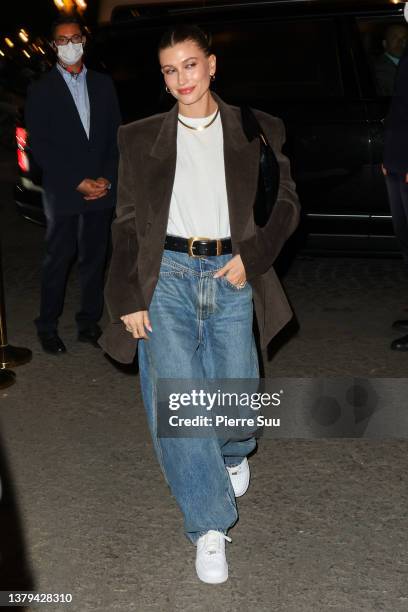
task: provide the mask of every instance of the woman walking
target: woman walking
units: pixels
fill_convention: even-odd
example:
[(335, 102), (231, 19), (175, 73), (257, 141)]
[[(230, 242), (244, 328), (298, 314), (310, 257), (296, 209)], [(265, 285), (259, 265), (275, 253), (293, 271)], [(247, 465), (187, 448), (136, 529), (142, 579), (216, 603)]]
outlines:
[(156, 452), (167, 482), (183, 514), (185, 534), (197, 546), (196, 569), (199, 579), (209, 583), (222, 583), (229, 577), (225, 554), (226, 533), (238, 519), (236, 498), (244, 494), (249, 484), (249, 467), (247, 456), (256, 446), (255, 438), (235, 441), (212, 438), (157, 438), (157, 381), (164, 378), (197, 379), (258, 378), (258, 364), (252, 329), (254, 301), (262, 347), (291, 319), (292, 313), (272, 265), (281, 248), (298, 223), (299, 206), (288, 160), (281, 153), (285, 130), (280, 120), (257, 110), (255, 114), (276, 155), (280, 168), (280, 184), (276, 204), (267, 224), (261, 229), (254, 224), (253, 207), (257, 192), (260, 157), (260, 139), (248, 140), (242, 128), (240, 110), (225, 103), (209, 89), (216, 72), (216, 57), (210, 51), (208, 38), (197, 26), (178, 26), (164, 35), (159, 46), (159, 60), (167, 91), (177, 102), (171, 111), (129, 124), (119, 130), (120, 160), (117, 217), (113, 225), (113, 254), (105, 293), (110, 320), (100, 343), (111, 356), (122, 362), (132, 362), (137, 343), (142, 394)]

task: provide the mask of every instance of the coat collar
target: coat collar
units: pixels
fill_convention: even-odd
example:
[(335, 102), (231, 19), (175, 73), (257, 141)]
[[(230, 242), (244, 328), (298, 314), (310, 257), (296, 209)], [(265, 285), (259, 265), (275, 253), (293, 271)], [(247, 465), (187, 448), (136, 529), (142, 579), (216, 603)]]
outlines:
[[(220, 109), (220, 114), (223, 130), (225, 147), (234, 149), (238, 151), (248, 145), (248, 141), (243, 131), (240, 120), (240, 113), (233, 107), (227, 104), (215, 93), (211, 92)], [(176, 103), (170, 111), (165, 114), (164, 119), (157, 137), (150, 152), (151, 156), (158, 159), (165, 159), (171, 155), (176, 153), (177, 127), (178, 119), (178, 104)]]

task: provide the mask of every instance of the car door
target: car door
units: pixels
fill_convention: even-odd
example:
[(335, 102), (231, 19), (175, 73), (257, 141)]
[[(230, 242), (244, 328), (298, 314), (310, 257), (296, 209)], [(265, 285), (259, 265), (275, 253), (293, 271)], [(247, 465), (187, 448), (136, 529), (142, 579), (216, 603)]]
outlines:
[[(381, 169), (384, 141), (384, 125), (391, 101), (392, 89), (388, 81), (385, 88), (381, 74), (377, 67), (381, 65), (381, 61), (384, 54), (383, 41), (389, 27), (396, 25), (405, 29), (406, 25), (401, 9), (394, 9), (390, 7), (390, 11), (358, 17), (355, 22), (355, 59), (366, 107), (369, 135), (371, 166), (371, 175), (370, 186), (367, 192), (371, 209), (369, 229), (370, 250), (383, 252), (399, 250), (394, 233), (385, 182)], [(389, 62), (387, 70), (392, 71), (393, 67)]]
[(304, 227), (309, 235), (308, 244), (310, 248), (365, 248), (368, 238), (370, 204), (364, 193), (370, 173), (369, 139), (365, 108), (362, 101), (353, 69), (347, 21), (338, 18), (307, 14), (302, 17), (290, 18), (270, 16), (261, 20), (230, 20), (228, 24), (211, 24), (215, 49), (219, 56), (217, 76), (217, 89), (227, 101), (238, 104), (247, 103), (284, 119), (288, 137), (286, 151), (290, 157), (304, 213)]

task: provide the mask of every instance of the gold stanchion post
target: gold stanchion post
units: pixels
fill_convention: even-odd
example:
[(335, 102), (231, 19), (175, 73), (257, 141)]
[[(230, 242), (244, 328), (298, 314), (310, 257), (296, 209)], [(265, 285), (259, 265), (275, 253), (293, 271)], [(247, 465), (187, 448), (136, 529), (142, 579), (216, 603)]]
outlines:
[(0, 372), (0, 389), (3, 389), (14, 384), (15, 380), (15, 376), (14, 372), (5, 369), (1, 369)]
[(3, 380), (6, 387), (15, 382), (10, 379), (14, 378), (13, 373), (6, 371), (6, 368), (22, 365), (29, 362), (32, 357), (32, 353), (30, 349), (19, 347), (15, 347), (8, 344), (7, 336), (6, 315), (4, 289), (1, 250), (1, 242), (0, 244), (0, 370), (1, 376), (0, 383), (1, 385)]

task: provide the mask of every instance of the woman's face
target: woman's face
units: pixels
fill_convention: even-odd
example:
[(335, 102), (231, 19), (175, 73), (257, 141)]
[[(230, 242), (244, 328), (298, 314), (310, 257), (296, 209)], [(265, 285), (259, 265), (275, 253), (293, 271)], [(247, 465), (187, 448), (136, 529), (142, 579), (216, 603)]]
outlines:
[(215, 74), (216, 66), (216, 59), (214, 55), (206, 56), (205, 54), (194, 41), (188, 40), (160, 51), (159, 60), (166, 85), (174, 97), (182, 104), (187, 105), (191, 105), (199, 101), (208, 90), (210, 82), (210, 77)]

